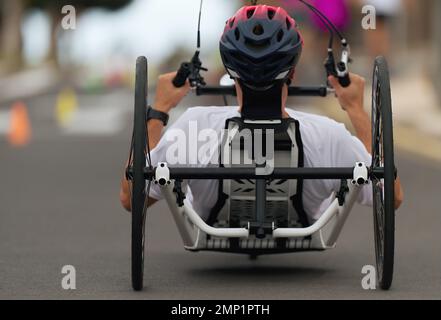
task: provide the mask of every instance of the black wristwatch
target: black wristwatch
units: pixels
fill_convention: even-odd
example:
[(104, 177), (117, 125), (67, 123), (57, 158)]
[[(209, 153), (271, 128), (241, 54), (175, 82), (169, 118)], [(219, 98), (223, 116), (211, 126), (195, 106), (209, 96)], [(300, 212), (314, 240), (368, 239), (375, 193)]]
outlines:
[(169, 119), (169, 115), (166, 113), (160, 111), (154, 110), (150, 105), (147, 109), (146, 116), (146, 120), (148, 121), (152, 119), (156, 119), (162, 121), (165, 127), (166, 126), (167, 126)]

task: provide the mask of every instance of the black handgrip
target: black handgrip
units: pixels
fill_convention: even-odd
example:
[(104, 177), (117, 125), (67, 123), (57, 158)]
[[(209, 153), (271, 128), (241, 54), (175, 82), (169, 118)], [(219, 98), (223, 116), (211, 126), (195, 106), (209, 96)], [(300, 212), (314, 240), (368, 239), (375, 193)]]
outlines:
[(346, 69), (346, 67), (343, 63), (339, 63), (338, 66), (337, 66), (340, 71), (346, 71), (344, 75), (345, 76), (338, 76), (338, 80), (341, 86), (345, 88), (350, 86), (351, 82), (349, 73)]
[(346, 76), (340, 77), (339, 76), (338, 80), (341, 86), (345, 88), (350, 86), (351, 82), (349, 75), (349, 74), (344, 75)]
[(182, 63), (180, 68), (178, 71), (176, 76), (173, 80), (173, 85), (177, 88), (183, 87), (185, 84), (191, 72), (191, 67), (190, 63)]

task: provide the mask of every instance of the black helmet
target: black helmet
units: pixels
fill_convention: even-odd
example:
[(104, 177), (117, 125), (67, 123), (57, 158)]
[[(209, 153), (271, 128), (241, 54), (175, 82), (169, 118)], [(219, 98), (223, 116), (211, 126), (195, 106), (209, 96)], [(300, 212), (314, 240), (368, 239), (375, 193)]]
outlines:
[(287, 80), (291, 72), (297, 64), (301, 55), (303, 44), (303, 39), (297, 28), (296, 22), (283, 8), (263, 5), (247, 6), (240, 9), (232, 18), (228, 20), (220, 42), (221, 57), (226, 68), (231, 77), (240, 79), (243, 83), (251, 87), (261, 88), (270, 86), (278, 80)]

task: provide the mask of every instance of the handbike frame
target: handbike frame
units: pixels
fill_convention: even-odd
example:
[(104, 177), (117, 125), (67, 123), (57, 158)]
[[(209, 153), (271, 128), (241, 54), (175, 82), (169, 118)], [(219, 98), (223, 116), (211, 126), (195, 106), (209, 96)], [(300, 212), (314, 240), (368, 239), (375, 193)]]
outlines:
[[(307, 237), (322, 231), (322, 237), (321, 250), (334, 247), (349, 214), (360, 192), (362, 186), (368, 183), (373, 177), (380, 178), (385, 174), (382, 168), (371, 170), (361, 163), (357, 163), (354, 168), (275, 168), (272, 174), (264, 176), (256, 174), (255, 168), (225, 168), (221, 167), (211, 168), (169, 168), (166, 163), (160, 163), (156, 169), (146, 169), (145, 174), (146, 179), (150, 179), (160, 186), (163, 195), (171, 211), (186, 249), (195, 251), (199, 249), (198, 243), (203, 233), (214, 237), (227, 238), (250, 238), (250, 227), (244, 228), (216, 228), (207, 224), (186, 200), (179, 204), (175, 192), (175, 181), (198, 179), (252, 179), (268, 181), (274, 179), (330, 179), (349, 180), (347, 193), (343, 201), (336, 198), (329, 207), (313, 225), (305, 228), (277, 228), (273, 226), (272, 233), (272, 238), (298, 238)], [(256, 200), (256, 212), (263, 209), (258, 206), (260, 202)], [(256, 189), (256, 195), (260, 191)]]
[[(334, 247), (362, 186), (370, 182), (377, 183), (382, 179), (390, 188), (384, 188), (380, 198), (374, 198), (374, 215), (376, 206), (381, 209), (381, 220), (375, 216), (376, 253), (378, 278), (381, 288), (385, 290), (389, 289), (392, 282), (394, 251), (394, 210), (393, 203), (394, 177), (393, 145), (392, 116), (390, 96), (390, 84), (386, 60), (380, 57), (376, 59), (374, 78), (380, 84), (373, 95), (373, 101), (380, 101), (382, 107), (380, 115), (388, 129), (386, 138), (373, 130), (373, 151), (380, 144), (386, 145), (390, 148), (384, 163), (377, 164), (373, 159), (371, 169), (358, 162), (354, 168), (276, 168), (270, 175), (256, 175), (256, 168), (168, 168), (167, 164), (161, 163), (155, 168), (144, 166), (146, 161), (146, 123), (145, 119), (147, 79), (138, 75), (146, 75), (147, 63), (145, 57), (137, 60), (137, 84), (135, 94), (135, 117), (134, 138), (138, 137), (131, 150), (139, 155), (138, 165), (129, 165), (126, 172), (126, 178), (138, 186), (138, 190), (145, 190), (145, 180), (153, 181), (159, 185), (173, 215), (186, 249), (193, 251), (205, 250), (244, 253), (253, 256), (263, 254), (318, 250), (323, 250)], [(272, 227), (265, 223), (266, 182), (273, 179), (324, 179), (342, 180), (342, 186), (339, 192), (334, 193), (335, 199), (314, 224), (303, 228), (278, 228), (273, 222)], [(256, 201), (254, 219), (242, 228), (218, 228), (207, 224), (184, 198), (183, 180), (216, 179), (246, 179), (256, 180)], [(133, 288), (138, 291), (143, 288), (145, 207), (148, 193), (138, 192), (138, 198), (132, 196), (132, 276)], [(289, 96), (325, 96), (333, 90), (323, 87), (290, 87)], [(196, 87), (196, 95), (235, 95), (234, 87)], [(279, 238), (288, 240), (279, 247), (279, 242)], [(237, 241), (228, 241), (232, 238), (239, 239), (240, 243), (238, 248)], [(222, 221), (217, 226), (228, 225), (228, 222)], [(263, 237), (259, 229), (264, 229)], [(345, 187), (347, 180), (351, 180)]]

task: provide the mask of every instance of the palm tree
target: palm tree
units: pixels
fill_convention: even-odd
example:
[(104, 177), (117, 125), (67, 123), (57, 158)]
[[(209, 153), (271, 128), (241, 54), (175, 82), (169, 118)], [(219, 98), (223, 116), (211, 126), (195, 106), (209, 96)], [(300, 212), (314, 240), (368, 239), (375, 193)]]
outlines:
[(57, 0), (28, 0), (31, 6), (45, 10), (50, 18), (51, 24), (51, 37), (50, 46), (47, 58), (48, 61), (58, 65), (58, 41), (61, 22), (63, 16), (61, 13), (63, 6), (68, 4), (74, 6), (76, 10), (76, 14), (79, 15), (89, 9), (98, 7), (113, 11), (118, 10), (128, 5), (133, 0), (70, 0), (65, 2)]
[(22, 45), (21, 25), (24, 12), (30, 9), (36, 8), (44, 10), (47, 14), (51, 23), (51, 39), (47, 60), (58, 66), (57, 52), (58, 44), (58, 38), (62, 17), (63, 19), (62, 9), (64, 5), (73, 5), (76, 10), (76, 15), (81, 14), (88, 9), (98, 7), (110, 10), (117, 10), (122, 8), (132, 2), (132, 0), (68, 0), (64, 1), (56, 0), (0, 0), (0, 60), (3, 69), (7, 72), (13, 72), (18, 70), (23, 66)]
[(23, 61), (21, 53), (22, 51), (21, 22), (23, 13), (25, 9), (24, 2), (21, 0), (8, 1), (10, 0), (0, 0), (0, 59), (2, 63), (2, 68), (7, 72), (12, 72), (21, 68)]

